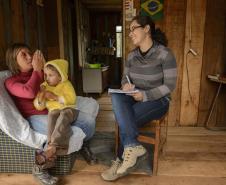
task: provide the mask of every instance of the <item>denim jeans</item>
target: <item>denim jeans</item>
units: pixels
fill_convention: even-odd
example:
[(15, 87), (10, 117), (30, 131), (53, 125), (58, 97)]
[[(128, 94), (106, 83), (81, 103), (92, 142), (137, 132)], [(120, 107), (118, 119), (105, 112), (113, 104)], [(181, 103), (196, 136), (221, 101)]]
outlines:
[[(72, 123), (72, 130), (73, 132), (73, 128), (77, 127), (81, 128), (84, 133), (85, 133), (86, 137), (85, 136), (85, 141), (89, 140), (94, 134), (95, 132), (95, 118), (94, 118), (90, 115), (86, 113), (79, 111), (79, 114), (76, 121)], [(26, 119), (29, 121), (29, 122), (32, 129), (36, 131), (45, 135), (47, 135), (48, 131), (48, 125), (47, 121), (48, 117), (47, 115), (33, 115)]]
[(126, 147), (131, 146), (135, 146), (140, 145), (140, 144), (137, 139), (139, 132), (138, 128), (143, 126), (147, 123), (152, 120), (161, 118), (168, 110), (169, 106), (169, 100), (166, 96), (160, 99), (152, 101), (140, 102), (134, 100), (131, 96), (123, 94), (114, 94), (113, 92), (112, 97), (112, 103), (113, 109), (117, 123), (118, 123), (119, 129), (120, 139), (122, 146), (121, 150)]

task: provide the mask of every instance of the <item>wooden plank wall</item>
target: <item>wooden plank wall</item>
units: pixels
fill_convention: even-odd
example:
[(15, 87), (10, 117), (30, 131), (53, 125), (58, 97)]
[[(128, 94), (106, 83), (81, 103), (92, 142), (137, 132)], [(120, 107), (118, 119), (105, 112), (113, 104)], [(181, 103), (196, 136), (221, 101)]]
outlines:
[[(203, 126), (214, 94), (216, 90), (216, 84), (211, 84), (206, 79), (206, 75), (212, 73), (217, 73), (223, 71), (223, 56), (225, 60), (225, 43), (225, 12), (226, 2), (222, 0), (217, 0), (217, 2), (209, 0), (200, 1), (190, 0), (164, 0), (164, 19), (155, 24), (159, 27), (166, 33), (169, 41), (169, 46), (173, 51), (177, 59), (178, 73), (177, 87), (172, 94), (173, 99), (171, 103), (168, 119), (169, 126)], [(212, 125), (220, 125), (222, 126), (226, 119), (224, 107), (225, 102), (220, 100), (226, 96), (222, 93), (217, 106), (216, 111), (219, 112), (212, 117), (216, 117), (210, 121)], [(125, 57), (133, 47), (133, 46), (128, 36), (130, 22), (125, 21), (126, 28), (125, 33)], [(140, 4), (140, 0), (134, 0), (134, 6), (139, 12)], [(197, 56), (193, 56), (189, 51), (191, 46), (198, 54)], [(212, 47), (214, 47), (214, 52), (210, 51)], [(212, 42), (219, 44), (217, 47)], [(206, 21), (206, 12), (208, 12), (207, 16), (208, 16)], [(221, 71), (217, 71), (216, 69), (221, 69)]]
[[(181, 108), (180, 125), (196, 125), (197, 123), (198, 115), (199, 99), (201, 79), (202, 59), (203, 54), (204, 34), (205, 23), (206, 5), (206, 0), (201, 1), (187, 0), (187, 7), (186, 20), (185, 33), (184, 54), (183, 52), (184, 58), (184, 62), (182, 74), (183, 74), (182, 86), (181, 101)], [(198, 53), (196, 57), (188, 50), (191, 48)]]
[[(199, 112), (198, 121), (198, 125), (203, 125), (205, 122), (213, 99), (216, 93), (219, 84), (211, 82), (205, 77), (209, 74), (215, 74), (217, 73), (222, 74), (222, 73), (226, 74), (226, 0), (220, 0), (214, 1), (208, 0), (207, 7), (206, 21), (205, 30), (205, 37), (204, 50), (202, 72), (201, 86), (200, 97)], [(225, 94), (226, 96), (226, 89), (224, 85), (221, 91), (217, 100), (216, 106), (211, 117), (209, 124), (212, 127), (216, 122), (217, 126), (225, 126), (226, 115), (226, 111), (225, 107), (226, 103)]]
[[(166, 33), (169, 41), (169, 46), (173, 51), (177, 59), (178, 73), (177, 87), (172, 95), (173, 99), (171, 103), (168, 120), (169, 126), (201, 126), (205, 123), (211, 103), (217, 89), (218, 84), (210, 82), (206, 79), (207, 74), (214, 73), (226, 73), (226, 49), (225, 45), (226, 15), (225, 11), (226, 4), (226, 0), (205, 0), (201, 1), (189, 0), (164, 0), (164, 18), (156, 24), (159, 27)], [(8, 0), (10, 1), (0, 0), (0, 22), (1, 26), (0, 33), (0, 70), (6, 69), (5, 62), (5, 52), (10, 43), (15, 42), (27, 42), (33, 50), (39, 46), (40, 36), (47, 41), (41, 40), (44, 45), (44, 51), (47, 59), (59, 57), (59, 41), (57, 15), (57, 1), (53, 0), (44, 0), (44, 7), (38, 7), (35, 0)], [(225, 126), (226, 114), (225, 103), (226, 87), (223, 87), (211, 120), (211, 125)], [(129, 32), (129, 26), (130, 22), (126, 22), (122, 23), (125, 27), (124, 47), (126, 56), (133, 46), (128, 36)], [(42, 29), (37, 27), (37, 14), (38, 8), (42, 8), (40, 12), (45, 19), (41, 21), (45, 24)], [(191, 53), (187, 54), (190, 47), (189, 41), (192, 38), (191, 47), (199, 54), (194, 57)], [(77, 37), (88, 42), (89, 38), (87, 38), (79, 33), (83, 32), (84, 27), (81, 27)], [(134, 6), (139, 12), (140, 4), (140, 0), (134, 0)], [(85, 25), (88, 13), (83, 7), (84, 16), (83, 25)], [(38, 34), (38, 30), (44, 30), (46, 35)], [(188, 82), (188, 75), (191, 95), (189, 95)]]
[[(7, 44), (5, 35), (6, 31), (6, 27), (2, 27), (0, 30), (0, 68), (1, 70), (6, 69), (5, 59), (6, 45)], [(4, 16), (4, 9), (3, 2), (4, 1), (0, 0), (0, 25), (5, 25)]]
[(183, 54), (184, 46), (185, 32), (184, 34), (186, 11), (186, 1), (184, 0), (167, 0), (169, 1), (165, 1), (165, 5), (164, 16), (165, 17), (163, 26), (163, 30), (166, 34), (169, 42), (169, 47), (171, 48), (175, 55), (177, 63), (178, 73), (177, 85), (176, 88), (172, 94), (172, 99), (169, 112), (168, 121), (168, 125), (172, 126), (174, 125), (178, 126), (180, 123), (181, 94), (182, 88), (182, 80), (183, 58)]
[(36, 0), (29, 0), (31, 1), (23, 0), (0, 0), (0, 22), (1, 26), (0, 33), (0, 70), (7, 69), (5, 62), (5, 53), (10, 44), (17, 42), (23, 42), (29, 45), (33, 50), (41, 47), (44, 53), (47, 60), (50, 59), (59, 57), (58, 34), (57, 21), (56, 0), (48, 0), (44, 1), (44, 6), (37, 5)]
[(22, 26), (20, 26), (24, 24), (24, 20), (20, 18), (23, 17), (22, 10), (22, 4), (20, 0), (16, 0), (18, 1), (11, 1), (11, 25), (12, 31), (11, 29), (12, 35), (11, 37), (13, 42), (23, 42), (24, 40), (24, 30)]

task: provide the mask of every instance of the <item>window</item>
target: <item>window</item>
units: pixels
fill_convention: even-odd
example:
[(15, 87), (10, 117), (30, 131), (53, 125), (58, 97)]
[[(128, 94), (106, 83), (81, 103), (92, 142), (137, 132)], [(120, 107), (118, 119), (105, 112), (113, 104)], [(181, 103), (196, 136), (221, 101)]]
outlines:
[(116, 26), (116, 56), (117, 58), (122, 57), (122, 26)]

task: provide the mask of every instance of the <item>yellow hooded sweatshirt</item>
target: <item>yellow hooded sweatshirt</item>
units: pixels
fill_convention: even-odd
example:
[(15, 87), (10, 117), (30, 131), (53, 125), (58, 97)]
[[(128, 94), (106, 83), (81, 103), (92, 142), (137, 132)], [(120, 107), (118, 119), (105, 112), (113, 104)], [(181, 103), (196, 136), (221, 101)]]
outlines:
[(68, 107), (75, 108), (76, 100), (76, 94), (74, 89), (71, 83), (68, 79), (68, 63), (66, 60), (60, 59), (55, 59), (57, 60), (52, 60), (46, 63), (44, 67), (48, 66), (46, 65), (51, 65), (55, 67), (61, 76), (62, 81), (55, 86), (49, 86), (47, 82), (46, 81), (41, 84), (41, 87), (48, 91), (52, 92), (59, 97), (59, 100), (58, 101), (52, 100), (48, 100), (45, 102), (45, 106), (42, 106), (42, 105), (38, 103), (38, 99), (37, 97), (34, 101), (34, 106), (39, 110), (46, 108), (50, 111), (57, 109), (63, 109)]

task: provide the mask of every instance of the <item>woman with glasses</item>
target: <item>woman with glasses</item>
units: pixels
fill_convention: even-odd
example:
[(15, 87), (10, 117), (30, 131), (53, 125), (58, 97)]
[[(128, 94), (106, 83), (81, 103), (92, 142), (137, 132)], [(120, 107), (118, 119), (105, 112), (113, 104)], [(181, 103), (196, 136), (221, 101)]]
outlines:
[(112, 166), (101, 174), (103, 179), (109, 181), (113, 181), (132, 172), (141, 161), (147, 158), (147, 150), (141, 145), (137, 139), (139, 132), (138, 128), (155, 119), (160, 119), (169, 110), (170, 94), (176, 86), (177, 71), (176, 73), (176, 61), (172, 51), (167, 47), (167, 40), (165, 34), (160, 29), (156, 29), (153, 20), (148, 16), (137, 16), (132, 19), (129, 36), (136, 48), (129, 53), (127, 60), (125, 64), (124, 73), (121, 82), (123, 91), (139, 90), (137, 92), (130, 94), (120, 94), (112, 93), (112, 105), (116, 120), (119, 127), (119, 131), (121, 144), (118, 155), (115, 161), (113, 161)]

